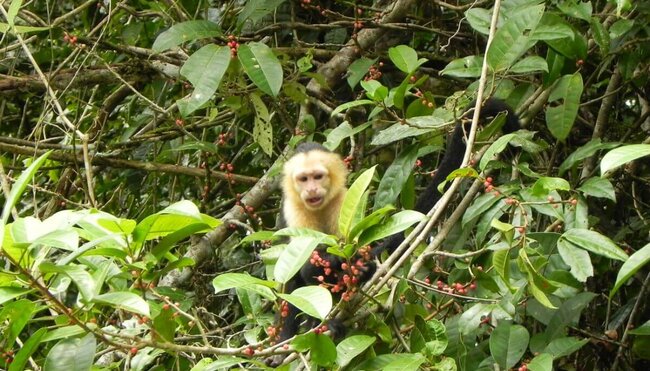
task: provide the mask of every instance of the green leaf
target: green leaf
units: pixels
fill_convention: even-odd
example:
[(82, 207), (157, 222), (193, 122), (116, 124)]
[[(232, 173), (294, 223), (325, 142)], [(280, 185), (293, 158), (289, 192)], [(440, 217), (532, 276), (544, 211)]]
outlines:
[(57, 328), (47, 333), (41, 340), (41, 342), (47, 342), (61, 339), (74, 337), (85, 333), (87, 331), (81, 327), (74, 325), (70, 325), (72, 326), (68, 326)]
[(191, 20), (173, 25), (173, 26), (159, 35), (153, 43), (152, 50), (157, 53), (161, 52), (179, 45), (184, 42), (191, 41), (203, 38), (214, 37), (222, 35), (219, 25), (213, 22), (204, 20)]
[(582, 191), (586, 195), (595, 197), (606, 198), (616, 202), (616, 197), (614, 188), (612, 184), (608, 179), (597, 177), (593, 177), (586, 180), (577, 190)]
[(548, 72), (548, 65), (545, 59), (541, 57), (537, 56), (530, 56), (525, 58), (514, 64), (510, 70), (510, 73), (525, 74), (539, 71)]
[(594, 253), (608, 258), (622, 261), (626, 261), (628, 258), (627, 254), (612, 241), (607, 237), (597, 232), (584, 229), (572, 229), (565, 232), (560, 238), (566, 240), (579, 247)]
[(233, 288), (239, 288), (252, 291), (257, 293), (263, 297), (273, 301), (275, 297), (271, 288), (275, 288), (276, 284), (272, 282), (253, 277), (246, 273), (225, 273), (217, 276), (213, 279), (212, 283), (216, 293)]
[(267, 156), (272, 156), (273, 152), (273, 127), (271, 121), (271, 116), (266, 106), (260, 97), (256, 93), (251, 93), (249, 96), (251, 102), (256, 112), (253, 130), (253, 138)]
[(484, 194), (476, 198), (468, 208), (466, 212), (464, 213), (461, 224), (462, 227), (466, 226), (469, 223), (479, 217), (485, 212), (491, 208), (495, 203), (499, 202), (499, 198), (490, 193), (484, 193)]
[(607, 55), (610, 49), (610, 38), (609, 34), (603, 25), (597, 17), (593, 17), (590, 22), (590, 27), (593, 38), (599, 48), (600, 55)]
[(168, 253), (171, 249), (175, 247), (178, 242), (199, 232), (204, 231), (210, 228), (209, 224), (199, 223), (195, 223), (178, 229), (178, 230), (167, 235), (157, 244), (151, 249), (151, 254), (159, 261), (163, 259), (164, 255)]
[(34, 175), (47, 159), (52, 151), (48, 151), (33, 161), (27, 169), (23, 171), (12, 187), (8, 197), (5, 201), (2, 212), (2, 216), (0, 222), (0, 244), (4, 239), (5, 226), (11, 213), (11, 209), (15, 206), (27, 185)]
[(112, 292), (100, 295), (94, 297), (93, 302), (106, 304), (131, 312), (139, 314), (143, 316), (150, 317), (149, 305), (143, 298), (131, 292), (122, 291), (120, 292)]
[(376, 357), (370, 359), (362, 363), (354, 369), (361, 370), (377, 370), (414, 371), (419, 370), (421, 365), (427, 361), (423, 354), (417, 353), (413, 354), (407, 353), (397, 353), (393, 354), (382, 354)]
[(344, 367), (350, 363), (354, 358), (362, 353), (371, 346), (373, 345), (376, 339), (374, 336), (360, 335), (354, 335), (343, 340), (336, 346), (337, 356), (336, 362), (340, 367)]
[(405, 210), (390, 216), (383, 224), (373, 226), (362, 232), (358, 243), (361, 247), (370, 243), (403, 231), (412, 225), (419, 222), (426, 216), (419, 212), (412, 210)]
[(566, 171), (582, 160), (589, 157), (593, 155), (598, 151), (602, 149), (609, 149), (617, 147), (620, 144), (616, 143), (602, 143), (600, 138), (593, 139), (572, 153), (563, 161), (558, 170), (559, 176), (563, 175)]
[(65, 339), (55, 344), (49, 352), (45, 360), (43, 371), (59, 371), (63, 370), (70, 371), (86, 371), (91, 370), (96, 349), (96, 341), (93, 334), (89, 333), (80, 338), (71, 338)]
[(192, 83), (194, 90), (189, 96), (177, 101), (181, 115), (186, 118), (193, 112), (212, 99), (214, 94), (219, 86), (224, 75), (229, 66), (231, 60), (230, 49), (226, 47), (209, 44), (203, 47), (191, 55), (181, 68), (180, 73)]
[(360, 83), (362, 87), (366, 92), (366, 96), (376, 102), (381, 102), (385, 100), (388, 95), (388, 88), (380, 83), (379, 81), (375, 80), (365, 80)]
[[(554, 312), (550, 320), (545, 333), (548, 340), (553, 340), (565, 334), (567, 326), (578, 323), (582, 311), (591, 301), (597, 294), (587, 292), (579, 293), (570, 298), (560, 305), (559, 309)], [(553, 354), (555, 353), (547, 349), (543, 352)]]
[(344, 139), (349, 138), (363, 131), (369, 127), (373, 122), (368, 122), (364, 124), (357, 126), (353, 128), (347, 121), (346, 120), (327, 134), (327, 138), (323, 145), (323, 146), (333, 152), (340, 144)]
[(570, 185), (568, 181), (562, 178), (552, 177), (542, 177), (537, 179), (532, 188), (532, 195), (544, 195), (550, 192), (555, 190), (568, 191), (570, 190)]
[(93, 298), (95, 294), (96, 286), (95, 282), (90, 274), (85, 270), (83, 266), (75, 265), (70, 265), (58, 266), (49, 262), (45, 262), (39, 265), (39, 270), (44, 273), (61, 273), (67, 275), (75, 283), (86, 302), (90, 302)]
[(541, 353), (533, 358), (527, 365), (528, 370), (533, 371), (553, 371), (553, 358), (550, 354), (546, 353)]
[(358, 209), (361, 204), (362, 197), (372, 180), (376, 167), (375, 165), (361, 174), (350, 187), (347, 192), (343, 202), (338, 220), (338, 225), (340, 233), (344, 236), (349, 237), (348, 235), (354, 219), (354, 216), (358, 213)]
[(319, 238), (307, 237), (293, 237), (290, 242), (281, 253), (276, 263), (274, 270), (274, 277), (277, 282), (282, 283), (288, 282), (300, 269), (310, 256), (312, 252), (323, 240)]
[(616, 281), (614, 286), (611, 291), (609, 297), (611, 299), (621, 286), (631, 278), (636, 272), (647, 264), (650, 260), (650, 244), (648, 244), (643, 247), (630, 256), (624, 263), (621, 267), (617, 275)]
[(435, 319), (433, 319), (426, 321), (420, 316), (415, 316), (415, 326), (412, 331), (410, 339), (412, 352), (419, 352), (424, 354), (430, 358), (442, 355), (448, 344), (448, 340), (445, 327), (443, 323)]
[(418, 59), (416, 51), (410, 47), (405, 45), (397, 45), (399, 46), (392, 47), (388, 50), (389, 57), (395, 66), (403, 72), (410, 74), (416, 72), (417, 68), (426, 62), (427, 60), (423, 58), (422, 59)]
[(610, 151), (603, 157), (600, 164), (601, 176), (607, 172), (612, 170), (624, 164), (642, 157), (650, 155), (650, 144), (633, 144), (617, 148)]
[(498, 250), (493, 252), (492, 257), (492, 263), (496, 271), (505, 283), (509, 285), (510, 268), (509, 249)]
[(8, 369), (8, 371), (20, 371), (25, 370), (28, 361), (32, 354), (36, 352), (40, 344), (41, 339), (47, 332), (47, 328), (40, 328), (29, 336), (15, 356)]
[(1, 305), (8, 301), (23, 295), (31, 291), (31, 289), (29, 289), (18, 287), (7, 286), (5, 287), (0, 287), (0, 305)]
[(552, 91), (548, 101), (558, 105), (548, 107), (546, 111), (546, 123), (552, 135), (560, 141), (564, 141), (568, 136), (572, 128), (579, 109), (580, 99), (583, 89), (583, 83), (582, 76), (578, 73), (571, 75), (563, 76)]
[(418, 148), (415, 144), (405, 148), (396, 158), (386, 171), (379, 184), (375, 197), (375, 203), (372, 210), (377, 210), (389, 204), (394, 204), (403, 188), (411, 173), (417, 159), (418, 153)]
[(474, 7), (469, 9), (464, 13), (467, 21), (473, 29), (480, 33), (488, 36), (491, 22), (492, 13), (489, 9), (479, 8)]
[[(564, 39), (574, 39), (575, 34), (570, 25), (560, 17), (547, 17), (548, 13), (546, 13), (542, 20), (531, 34), (529, 39), (536, 41), (542, 40), (546, 41)], [(553, 19), (548, 21), (547, 18)], [(552, 22), (553, 23), (545, 23), (547, 22)], [(544, 24), (540, 23), (544, 21)]]
[(512, 134), (507, 134), (500, 137), (490, 145), (481, 159), (479, 165), (479, 170), (484, 171), (489, 162), (496, 159), (498, 154), (504, 150), (508, 144), (517, 134), (511, 133)]
[(592, 9), (592, 5), (590, 1), (582, 2), (567, 1), (563, 1), (558, 3), (558, 8), (565, 14), (571, 17), (587, 21), (591, 21)]
[(499, 72), (510, 68), (514, 63), (518, 59), (534, 44), (528, 35), (535, 29), (541, 18), (544, 12), (544, 5), (536, 5), (524, 8), (515, 14), (498, 29), (487, 53), (487, 63), (493, 70)]
[(303, 312), (313, 317), (324, 320), (331, 310), (333, 301), (330, 291), (325, 288), (318, 286), (304, 286), (299, 288), (298, 288), (289, 294), (283, 294), (279, 293), (278, 296), (292, 304)]
[(250, 20), (254, 25), (263, 18), (270, 14), (281, 4), (286, 0), (249, 0), (245, 2), (244, 8), (239, 14), (237, 21), (237, 27), (241, 28), (247, 20)]
[(594, 276), (593, 268), (590, 257), (587, 251), (579, 248), (565, 240), (560, 239), (557, 244), (558, 251), (563, 260), (570, 268), (571, 273), (579, 282), (586, 282), (587, 278)]
[(447, 75), (447, 76), (463, 78), (475, 78), (480, 76), (481, 74), (483, 60), (482, 56), (469, 56), (451, 61), (440, 73), (443, 76)]
[(634, 329), (629, 331), (630, 334), (637, 335), (642, 335), (646, 336), (650, 335), (650, 320), (648, 321), (647, 321), (642, 325)]
[(36, 310), (36, 303), (26, 299), (21, 299), (17, 301), (5, 304), (0, 312), (0, 323), (3, 323), (2, 341), (4, 349), (12, 349), (15, 341), (28, 323), (32, 318)]
[(567, 356), (577, 351), (583, 346), (589, 342), (589, 339), (580, 339), (573, 337), (563, 337), (552, 340), (546, 347), (543, 352), (543, 354), (550, 354), (553, 359), (559, 359)]
[(349, 235), (351, 239), (355, 239), (360, 233), (366, 230), (371, 227), (376, 225), (380, 222), (385, 218), (387, 214), (395, 210), (395, 207), (391, 205), (387, 205), (373, 212), (369, 215), (354, 225)]
[(527, 348), (530, 337), (526, 328), (520, 325), (513, 325), (508, 322), (501, 322), (493, 331), (489, 338), (489, 344), (490, 352), (492, 356), (502, 369), (509, 369), (518, 363), (525, 352)]
[(15, 18), (18, 13), (19, 10), (23, 4), (23, 0), (13, 0), (9, 6), (8, 10), (7, 11), (7, 17), (6, 17), (9, 24), (13, 26)]
[(370, 68), (378, 59), (370, 59), (365, 57), (361, 57), (353, 62), (348, 68), (348, 74), (347, 81), (350, 88), (354, 88), (363, 78), (368, 72)]
[(336, 107), (332, 112), (330, 116), (331, 117), (332, 117), (338, 114), (351, 108), (352, 108), (363, 105), (372, 105), (376, 104), (374, 101), (365, 99), (359, 99), (361, 100), (356, 100), (348, 102), (347, 102)]
[(238, 58), (244, 68), (244, 70), (253, 83), (265, 93), (274, 97), (279, 93), (283, 80), (283, 73), (281, 64), (270, 48), (264, 44), (256, 42), (252, 42), (240, 46), (237, 52)]
[(26, 26), (14, 25), (12, 28), (9, 24), (0, 22), (0, 33), (13, 33), (20, 34), (34, 32), (38, 32), (47, 31), (51, 29), (51, 27), (47, 26), (40, 27)]

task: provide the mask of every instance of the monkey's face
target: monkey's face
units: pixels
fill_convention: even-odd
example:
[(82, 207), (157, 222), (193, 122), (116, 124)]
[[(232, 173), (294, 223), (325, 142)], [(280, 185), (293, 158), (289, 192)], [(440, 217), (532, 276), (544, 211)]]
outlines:
[(307, 208), (311, 210), (318, 210), (326, 206), (330, 199), (330, 178), (327, 168), (320, 166), (316, 166), (312, 167), (304, 167), (294, 174), (294, 188), (299, 195), (305, 206)]

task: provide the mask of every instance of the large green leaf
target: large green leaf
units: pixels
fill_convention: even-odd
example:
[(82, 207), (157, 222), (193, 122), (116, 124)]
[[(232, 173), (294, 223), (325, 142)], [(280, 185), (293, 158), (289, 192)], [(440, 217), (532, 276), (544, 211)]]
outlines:
[(331, 310), (333, 304), (331, 293), (325, 288), (318, 286), (305, 286), (294, 290), (291, 294), (278, 294), (278, 296), (292, 304), (308, 315), (319, 319), (324, 320)]
[(506, 147), (511, 140), (517, 135), (512, 133), (504, 135), (499, 138), (493, 143), (490, 146), (486, 151), (479, 163), (479, 170), (484, 171), (489, 162), (496, 159), (498, 154), (502, 152)]
[(440, 74), (454, 77), (465, 78), (475, 78), (480, 76), (481, 74), (483, 58), (482, 56), (468, 56), (458, 59), (454, 60), (447, 64)]
[(9, 286), (5, 287), (0, 287), (0, 305), (1, 305), (8, 301), (23, 295), (31, 291), (31, 289), (29, 289), (18, 287)]
[(602, 149), (608, 149), (613, 148), (619, 145), (618, 143), (602, 143), (600, 138), (593, 139), (572, 153), (563, 161), (558, 170), (558, 174), (561, 175), (580, 161), (593, 155), (598, 151)]
[[(564, 335), (567, 329), (567, 326), (577, 324), (581, 315), (582, 310), (587, 306), (596, 295), (596, 294), (588, 292), (582, 292), (570, 298), (560, 305), (558, 310), (554, 311), (546, 329), (545, 334), (546, 338), (548, 341), (556, 339)], [(544, 352), (553, 354), (549, 350)]]
[(372, 180), (376, 166), (374, 166), (362, 173), (349, 188), (342, 204), (338, 221), (339, 232), (343, 235), (347, 237), (351, 229), (355, 216), (358, 212), (359, 207), (362, 203), (363, 197), (362, 197)]
[(17, 301), (5, 304), (0, 312), (0, 323), (3, 323), (2, 341), (4, 349), (12, 349), (15, 341), (28, 323), (32, 318), (36, 310), (36, 303), (26, 299), (21, 299)]
[(353, 62), (348, 68), (348, 73), (347, 80), (349, 87), (353, 88), (357, 85), (368, 72), (370, 68), (378, 59), (370, 59), (365, 57), (361, 57)]
[(152, 49), (155, 52), (161, 52), (179, 45), (184, 42), (191, 41), (203, 38), (220, 36), (222, 33), (219, 25), (213, 22), (204, 20), (191, 20), (173, 25), (173, 26), (159, 35), (154, 42)]
[(96, 341), (93, 334), (89, 333), (80, 338), (70, 338), (62, 340), (51, 348), (45, 360), (43, 371), (86, 371), (91, 370), (96, 349)]
[(189, 96), (178, 101), (179, 110), (182, 116), (186, 117), (199, 108), (205, 103), (212, 99), (231, 61), (230, 49), (226, 47), (209, 44), (203, 47), (191, 55), (181, 68), (180, 73), (192, 83), (194, 90)]
[(247, 0), (242, 4), (245, 4), (238, 16), (237, 23), (238, 28), (241, 28), (246, 21), (251, 21), (254, 25), (260, 20), (266, 16), (270, 14), (281, 4), (286, 0)]
[(76, 265), (69, 265), (58, 266), (49, 262), (45, 262), (39, 265), (39, 270), (44, 273), (59, 273), (67, 275), (75, 283), (86, 302), (90, 302), (93, 298), (95, 294), (96, 286), (95, 282), (90, 274), (82, 266)]
[(16, 181), (11, 190), (7, 199), (5, 200), (0, 221), (0, 244), (3, 241), (5, 228), (4, 227), (11, 213), (11, 209), (17, 204), (19, 198), (36, 172), (44, 163), (52, 152), (50, 150), (32, 162), (26, 170), (22, 172), (20, 176)]
[(265, 93), (275, 97), (280, 90), (283, 80), (283, 73), (281, 64), (271, 49), (267, 45), (256, 42), (252, 42), (246, 44), (240, 45), (237, 52), (238, 58), (244, 68), (244, 70), (253, 83)]
[(558, 105), (548, 107), (546, 111), (546, 123), (552, 135), (560, 141), (564, 141), (568, 136), (572, 128), (579, 109), (580, 99), (583, 89), (583, 80), (579, 72), (574, 74), (562, 77), (549, 96), (549, 102), (556, 102)]
[(421, 221), (426, 216), (423, 214), (413, 210), (405, 210), (390, 216), (385, 222), (380, 225), (373, 226), (362, 232), (359, 238), (359, 245), (363, 246), (373, 242), (403, 231), (412, 225)]
[(611, 298), (625, 282), (627, 282), (636, 272), (647, 264), (650, 260), (650, 244), (648, 244), (643, 247), (630, 256), (621, 267), (617, 275), (616, 281), (614, 286), (611, 291), (609, 297)]
[(410, 74), (414, 73), (418, 67), (425, 63), (428, 60), (424, 58), (418, 59), (417, 52), (409, 46), (403, 45), (399, 45), (394, 47), (389, 48), (388, 55), (391, 60), (395, 66), (403, 72)]
[(560, 239), (557, 244), (558, 251), (563, 260), (570, 268), (571, 273), (579, 282), (586, 282), (587, 278), (592, 277), (594, 273), (590, 257), (587, 251), (581, 249), (565, 240)]
[(122, 291), (120, 292), (112, 292), (100, 295), (94, 297), (93, 301), (99, 303), (107, 304), (120, 309), (139, 314), (143, 316), (150, 317), (149, 305), (143, 298), (131, 292)]
[(212, 283), (216, 293), (225, 290), (233, 288), (240, 288), (252, 291), (270, 300), (274, 300), (275, 296), (270, 288), (275, 288), (276, 284), (275, 283), (257, 278), (245, 273), (224, 273), (215, 277)]
[(282, 283), (288, 282), (300, 269), (310, 256), (312, 252), (319, 244), (323, 242), (323, 238), (305, 237), (293, 237), (290, 242), (281, 253), (276, 263), (274, 270), (274, 277), (277, 282)]
[(514, 325), (508, 322), (501, 322), (494, 330), (490, 336), (489, 341), (490, 352), (492, 356), (502, 369), (509, 369), (519, 362), (527, 348), (530, 337), (526, 328), (520, 325)]
[(633, 144), (617, 148), (610, 151), (602, 158), (600, 165), (601, 175), (622, 165), (639, 158), (650, 155), (650, 144)]
[(565, 232), (560, 238), (561, 240), (565, 240), (581, 248), (602, 256), (621, 261), (626, 261), (628, 258), (627, 254), (615, 244), (615, 243), (605, 236), (597, 232), (584, 229), (572, 229)]
[(375, 202), (372, 210), (377, 210), (389, 204), (394, 204), (398, 196), (405, 184), (412, 171), (418, 155), (418, 148), (415, 144), (405, 148), (396, 158), (386, 171), (379, 184), (375, 197)]
[(8, 369), (8, 371), (22, 371), (26, 369), (25, 365), (26, 366), (32, 354), (34, 354), (38, 348), (40, 344), (41, 339), (47, 332), (47, 328), (43, 327), (32, 333), (29, 337), (24, 343), (16, 354), (11, 364)]
[(548, 65), (545, 59), (541, 57), (537, 56), (528, 56), (514, 64), (510, 70), (511, 73), (521, 74), (525, 74), (533, 72), (538, 72), (542, 71), (544, 72), (548, 72)]
[(487, 53), (487, 64), (495, 71), (502, 71), (508, 69), (531, 47), (533, 43), (528, 35), (535, 29), (541, 18), (544, 12), (544, 5), (536, 5), (525, 8), (519, 11), (515, 14), (498, 29)]
[(589, 342), (589, 339), (580, 339), (573, 337), (562, 337), (553, 340), (547, 345), (543, 352), (545, 354), (550, 354), (553, 359), (557, 359), (568, 356), (578, 350), (587, 343)]
[(355, 335), (346, 338), (336, 346), (337, 354), (336, 362), (340, 367), (344, 367), (350, 363), (355, 357), (362, 353), (374, 343), (376, 339), (374, 336), (360, 335)]
[(595, 197), (606, 198), (616, 202), (616, 197), (615, 190), (611, 182), (607, 179), (599, 177), (591, 177), (586, 180), (577, 190), (582, 191), (586, 195)]

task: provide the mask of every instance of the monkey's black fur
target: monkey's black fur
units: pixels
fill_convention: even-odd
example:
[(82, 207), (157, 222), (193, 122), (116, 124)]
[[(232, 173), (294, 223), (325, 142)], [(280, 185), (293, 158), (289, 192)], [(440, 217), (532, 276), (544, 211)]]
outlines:
[[(464, 137), (464, 133), (469, 130), (470, 123), (458, 123), (455, 128), (450, 140), (445, 154), (432, 180), (416, 202), (415, 209), (426, 214), (441, 197), (438, 187), (450, 173), (461, 165), (466, 146)], [(317, 249), (321, 258), (329, 262), (331, 273), (328, 275), (324, 273), (324, 267), (314, 265), (309, 262), (305, 263), (299, 272), (286, 284), (285, 291), (289, 293), (298, 288), (309, 285), (317, 285), (323, 282), (317, 280), (317, 277), (322, 276), (325, 283), (332, 285), (338, 284), (341, 274), (345, 274), (340, 265), (346, 261), (339, 257), (328, 253), (323, 249)], [(481, 110), (481, 121), (503, 112), (507, 114), (506, 121), (503, 127), (503, 132), (508, 133), (518, 130), (520, 126), (519, 119), (513, 110), (504, 102), (495, 98), (487, 99)], [(295, 335), (300, 327), (299, 310), (294, 305), (289, 305), (289, 310), (277, 340), (283, 341)], [(389, 237), (372, 250), (372, 255), (376, 256), (385, 250), (391, 253), (405, 240), (402, 232)], [(368, 280), (375, 272), (376, 266), (374, 261), (367, 261), (358, 278), (359, 285)], [(296, 153), (303, 153), (315, 150), (331, 152), (320, 144), (309, 142), (299, 145), (296, 149)], [(343, 329), (339, 322), (329, 321), (329, 327), (333, 332), (341, 334)], [(462, 119), (470, 118), (472, 113), (467, 113)], [(473, 107), (474, 103), (469, 106)]]
[[(450, 173), (460, 167), (466, 148), (464, 133), (469, 132), (470, 126), (470, 122), (463, 124), (457, 124), (452, 135), (445, 153), (431, 181), (425, 190), (417, 200), (414, 209), (422, 213), (428, 213), (442, 195), (438, 190), (438, 186), (445, 180)], [(521, 125), (518, 117), (514, 111), (504, 102), (495, 98), (487, 99), (481, 108), (480, 117), (482, 121), (495, 117), (502, 112), (506, 112), (506, 121), (502, 129), (503, 133), (507, 134), (520, 129)], [(391, 253), (405, 240), (403, 233), (399, 233), (389, 237), (380, 244), (373, 252), (375, 256), (385, 250)], [(468, 113), (462, 118), (471, 118), (473, 111)], [(472, 108), (475, 104), (474, 101), (467, 106)]]

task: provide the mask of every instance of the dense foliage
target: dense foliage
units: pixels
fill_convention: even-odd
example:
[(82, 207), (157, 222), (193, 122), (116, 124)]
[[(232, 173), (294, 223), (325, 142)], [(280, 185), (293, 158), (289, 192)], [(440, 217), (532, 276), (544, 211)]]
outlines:
[[(524, 0), (486, 1), (352, 0), (109, 1), (63, 2), (12, 0), (0, 4), (1, 58), (0, 63), (0, 168), (2, 210), (0, 292), (0, 369), (66, 370), (111, 369), (154, 370), (213, 370), (233, 367), (264, 368), (264, 358), (286, 353), (285, 368), (481, 370), (615, 370), (646, 369), (650, 358), (649, 283), (650, 151), (650, 3), (625, 0), (559, 1)], [(351, 170), (349, 191), (339, 221), (342, 238), (302, 229), (274, 229), (280, 201), (277, 180), (282, 164), (296, 143), (314, 140), (342, 154)], [(410, 209), (444, 153), (446, 132), (476, 97), (501, 97), (519, 113), (524, 129), (500, 137), (503, 116), (470, 134), (463, 167), (450, 175), (445, 196), (427, 217)], [(351, 279), (340, 287), (308, 286), (287, 295), (281, 288), (320, 245), (345, 258), (365, 253), (388, 234), (413, 230), (410, 240), (380, 266), (377, 275), (364, 286)], [(286, 300), (326, 324), (278, 345), (275, 312), (281, 314)], [(327, 318), (345, 319), (347, 334), (334, 340), (327, 330)], [(356, 261), (345, 264), (354, 279)]]

